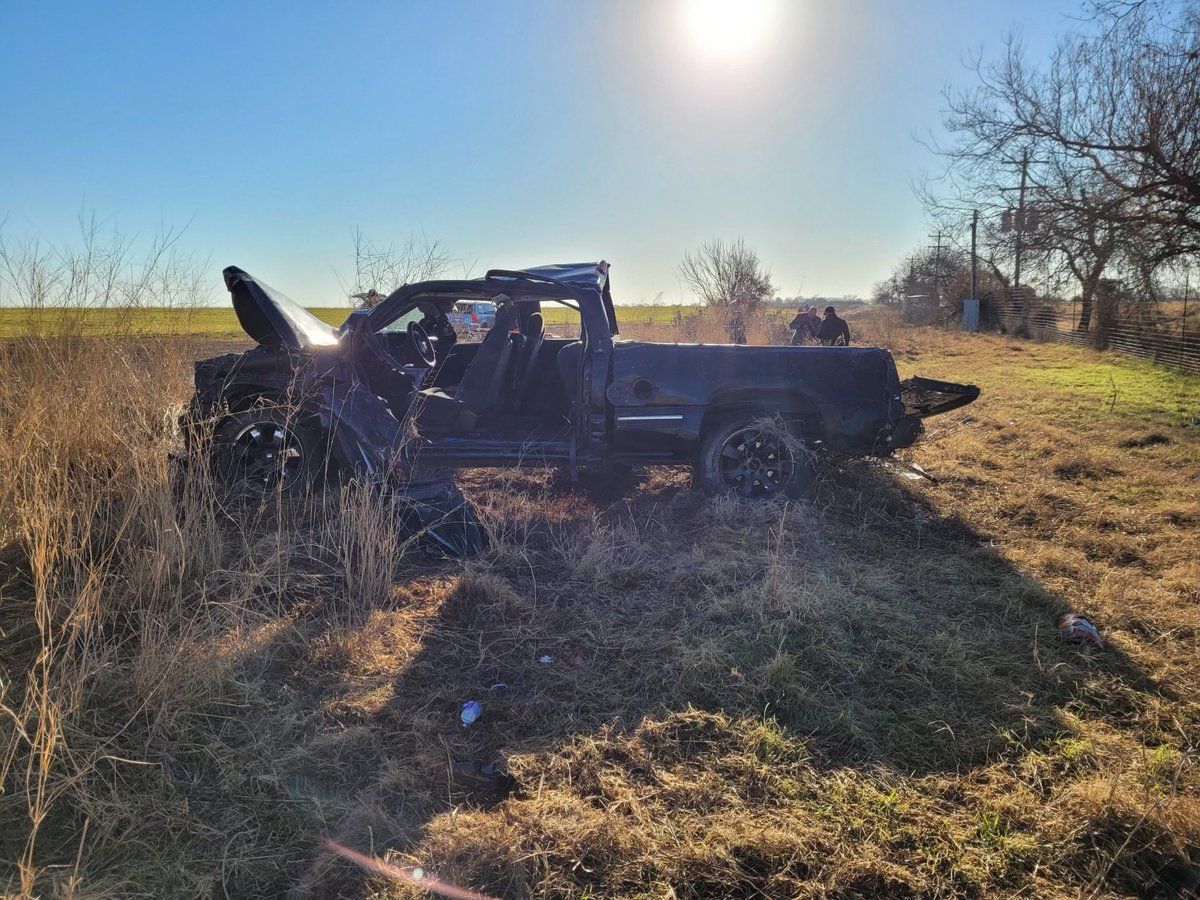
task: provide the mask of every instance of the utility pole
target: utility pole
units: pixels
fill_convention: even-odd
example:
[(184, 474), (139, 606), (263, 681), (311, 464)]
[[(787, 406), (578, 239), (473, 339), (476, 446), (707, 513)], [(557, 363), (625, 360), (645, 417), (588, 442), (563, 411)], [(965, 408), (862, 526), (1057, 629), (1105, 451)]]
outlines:
[(942, 231), (940, 230), (934, 235), (929, 236), (935, 239), (935, 256), (933, 276), (934, 292), (936, 300), (940, 306), (941, 298), (941, 287), (942, 275), (941, 260), (942, 238)]
[(1014, 280), (1014, 297), (1019, 299), (1022, 325), (1024, 324), (1027, 314), (1023, 297), (1020, 292), (1021, 286), (1021, 277), (1022, 241), (1025, 213), (1025, 198), (1028, 163), (1028, 150), (1025, 150), (1022, 155), (1018, 205), (1016, 217), (1015, 263)]
[(977, 298), (977, 262), (976, 245), (978, 214), (978, 210), (973, 210), (972, 214), (971, 231), (971, 263), (970, 286), (970, 298)]
[[(1021, 266), (1024, 247), (1025, 212), (1025, 202), (1029, 157), (1029, 153), (1027, 149), (1022, 152), (1020, 164), (1021, 171), (1019, 185), (1015, 190), (1019, 191), (1018, 204), (1015, 214), (1015, 223), (1011, 219), (1011, 210), (1005, 210), (1002, 220), (1002, 230), (1007, 231), (1011, 228), (1015, 229), (1015, 257), (1014, 276), (1009, 299), (1004, 316), (1006, 323), (1012, 315), (1014, 304), (1019, 304), (1017, 311), (1019, 318), (1018, 327), (1023, 330), (1026, 323), (1026, 311), (1021, 290)], [(1014, 188), (1000, 187), (1001, 192), (1014, 190)]]

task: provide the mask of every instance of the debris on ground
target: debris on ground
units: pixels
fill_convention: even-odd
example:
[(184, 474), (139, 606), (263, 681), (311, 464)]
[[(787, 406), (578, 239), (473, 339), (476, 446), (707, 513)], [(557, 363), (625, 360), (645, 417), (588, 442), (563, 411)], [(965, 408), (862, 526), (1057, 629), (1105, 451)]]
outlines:
[(1059, 617), (1057, 624), (1059, 636), (1061, 640), (1073, 642), (1085, 642), (1092, 643), (1100, 649), (1104, 649), (1104, 643), (1096, 627), (1085, 618), (1077, 613), (1068, 613)]
[(917, 478), (923, 478), (933, 483), (938, 483), (938, 479), (927, 471), (921, 466), (914, 462), (908, 463), (908, 467)]
[(893, 459), (884, 461), (884, 467), (894, 472), (900, 477), (914, 481), (927, 480), (934, 484), (938, 484), (939, 480), (915, 462)]
[(547, 654), (540, 657), (538, 662), (543, 665), (550, 665), (553, 661), (553, 657)]
[(478, 702), (471, 700), (463, 703), (460, 715), (461, 721), (464, 727), (470, 725), (479, 719), (482, 714), (482, 707)]
[(501, 795), (510, 793), (515, 781), (501, 765), (481, 762), (477, 760), (456, 760), (451, 763), (450, 784), (452, 790), (467, 793)]
[(405, 532), (419, 537), (424, 552), (435, 559), (459, 559), (479, 555), (488, 546), (488, 537), (479, 522), (475, 508), (452, 483), (447, 483), (439, 496), (417, 500), (403, 495), (400, 499), (400, 526)]

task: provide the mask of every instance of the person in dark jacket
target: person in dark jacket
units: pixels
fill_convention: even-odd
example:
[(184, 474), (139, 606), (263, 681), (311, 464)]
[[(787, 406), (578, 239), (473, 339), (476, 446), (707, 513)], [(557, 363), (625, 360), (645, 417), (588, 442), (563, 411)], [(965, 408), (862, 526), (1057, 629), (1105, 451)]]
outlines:
[(851, 342), (850, 332), (847, 323), (842, 319), (838, 317), (833, 306), (827, 306), (824, 311), (824, 316), (816, 335), (821, 344), (831, 346), (838, 344), (848, 346)]
[(820, 321), (817, 317), (815, 308), (809, 306), (807, 309), (799, 308), (796, 316), (791, 321), (788, 327), (792, 330), (791, 345), (799, 345), (815, 340)]

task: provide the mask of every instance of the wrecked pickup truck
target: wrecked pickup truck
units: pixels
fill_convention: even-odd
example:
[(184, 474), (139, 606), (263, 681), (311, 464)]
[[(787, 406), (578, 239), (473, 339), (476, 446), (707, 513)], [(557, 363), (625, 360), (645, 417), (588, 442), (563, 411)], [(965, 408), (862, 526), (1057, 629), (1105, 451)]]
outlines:
[[(876, 348), (657, 344), (619, 339), (606, 262), (490, 271), (480, 279), (426, 281), (401, 287), (372, 309), (354, 311), (340, 328), (331, 327), (238, 267), (223, 273), (240, 323), (258, 347), (197, 362), (190, 422), (203, 423), (202, 438), (215, 471), (227, 484), (292, 491), (350, 472), (389, 478), (415, 498), (445, 491), (453, 468), (525, 465), (656, 464), (692, 466), (697, 483), (707, 494), (735, 493), (751, 498), (800, 497), (812, 478), (817, 453), (885, 456), (918, 440), (924, 417), (968, 404), (979, 394), (977, 387), (917, 378), (901, 383), (890, 352)], [(495, 324), (480, 342), (460, 341), (451, 320), (457, 303), (494, 302)], [(578, 337), (555, 337), (544, 326), (542, 309), (564, 307), (577, 322)]]

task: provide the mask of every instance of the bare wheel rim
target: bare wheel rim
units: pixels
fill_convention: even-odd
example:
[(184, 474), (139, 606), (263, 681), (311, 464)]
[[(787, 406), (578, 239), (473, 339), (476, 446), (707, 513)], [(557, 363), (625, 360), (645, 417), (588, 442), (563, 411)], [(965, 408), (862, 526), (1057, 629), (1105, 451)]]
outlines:
[(733, 433), (722, 443), (718, 460), (719, 471), (723, 486), (729, 491), (748, 497), (762, 497), (775, 495), (783, 490), (791, 478), (795, 465), (793, 454), (780, 437), (752, 427), (746, 427)]
[(232, 444), (233, 475), (239, 480), (262, 489), (290, 488), (298, 481), (304, 470), (303, 446), (291, 429), (280, 423), (267, 420), (247, 424), (236, 435)]

